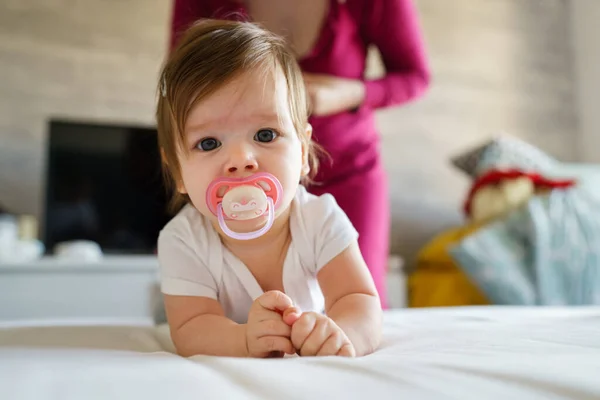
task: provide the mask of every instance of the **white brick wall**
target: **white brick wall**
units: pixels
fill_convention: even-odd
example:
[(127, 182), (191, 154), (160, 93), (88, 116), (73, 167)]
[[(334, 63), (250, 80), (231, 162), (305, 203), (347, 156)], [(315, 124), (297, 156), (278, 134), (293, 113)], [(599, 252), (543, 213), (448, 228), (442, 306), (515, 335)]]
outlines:
[[(459, 221), (458, 207), (468, 183), (448, 165), (448, 156), (478, 142), (497, 130), (506, 130), (529, 140), (561, 158), (576, 159), (577, 139), (571, 72), (571, 56), (568, 42), (565, 0), (417, 0), (433, 65), (433, 87), (425, 99), (408, 107), (380, 112), (379, 117), (383, 138), (383, 151), (389, 171), (394, 208), (393, 250), (410, 258), (431, 234)], [(37, 213), (41, 204), (44, 144), (48, 118), (52, 116), (146, 124), (153, 123), (154, 81), (166, 46), (170, 0), (113, 0), (91, 1), (43, 0), (2, 0), (0, 4), (0, 202), (16, 212)], [(372, 74), (378, 74), (376, 61)]]

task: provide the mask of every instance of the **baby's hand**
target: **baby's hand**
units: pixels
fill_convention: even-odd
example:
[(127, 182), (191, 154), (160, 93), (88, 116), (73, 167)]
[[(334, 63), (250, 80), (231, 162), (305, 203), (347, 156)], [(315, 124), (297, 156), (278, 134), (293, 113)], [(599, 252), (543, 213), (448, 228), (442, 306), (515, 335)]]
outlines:
[(355, 357), (355, 349), (345, 333), (333, 320), (326, 316), (315, 312), (304, 312), (293, 324), (291, 330), (291, 341), (300, 356), (328, 356), (335, 355), (351, 357)]
[(249, 357), (282, 357), (285, 353), (290, 354), (294, 354), (295, 350), (292, 345), (290, 338), (291, 330), (290, 326), (283, 321), (282, 313), (293, 305), (290, 298), (282, 292), (278, 291), (269, 291), (257, 298), (252, 305), (248, 317), (248, 321), (246, 325), (246, 343)]

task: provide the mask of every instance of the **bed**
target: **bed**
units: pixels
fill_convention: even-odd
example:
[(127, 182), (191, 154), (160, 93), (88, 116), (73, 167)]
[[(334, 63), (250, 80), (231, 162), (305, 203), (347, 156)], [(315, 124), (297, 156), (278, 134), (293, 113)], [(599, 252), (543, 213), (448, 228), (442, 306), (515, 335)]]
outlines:
[(350, 399), (593, 399), (600, 398), (600, 307), (520, 307), (483, 306), (479, 307), (407, 309), (386, 311), (384, 341), (380, 350), (369, 356), (356, 359), (331, 358), (241, 359), (201, 356), (186, 359), (175, 355), (166, 326), (15, 326), (0, 328), (0, 398), (13, 400), (30, 399), (166, 399), (312, 399), (317, 398)]

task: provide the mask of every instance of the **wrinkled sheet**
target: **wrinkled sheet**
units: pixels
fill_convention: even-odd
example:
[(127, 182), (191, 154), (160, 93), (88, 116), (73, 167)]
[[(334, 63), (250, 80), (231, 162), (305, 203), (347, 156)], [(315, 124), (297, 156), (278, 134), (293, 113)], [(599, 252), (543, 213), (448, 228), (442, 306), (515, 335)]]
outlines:
[(600, 398), (600, 307), (562, 308), (473, 307), (469, 308), (411, 309), (386, 312), (384, 343), (377, 353), (358, 359), (332, 358), (243, 359), (201, 356), (186, 359), (173, 354), (167, 328), (122, 326), (17, 328), (0, 329), (0, 398), (13, 400), (30, 399), (138, 399), (142, 400), (187, 399), (374, 399), (585, 399)]

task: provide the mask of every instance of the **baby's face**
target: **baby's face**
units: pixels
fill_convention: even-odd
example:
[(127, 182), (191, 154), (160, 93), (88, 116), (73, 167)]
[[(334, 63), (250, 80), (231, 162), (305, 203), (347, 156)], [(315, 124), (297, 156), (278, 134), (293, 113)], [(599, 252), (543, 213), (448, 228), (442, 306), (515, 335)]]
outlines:
[[(241, 75), (196, 105), (191, 111), (185, 125), (185, 144), (188, 154), (179, 150), (182, 181), (177, 185), (180, 193), (187, 193), (193, 204), (201, 213), (216, 222), (216, 218), (209, 210), (205, 199), (207, 188), (213, 180), (224, 177), (239, 178), (247, 177), (259, 172), (266, 172), (276, 176), (283, 188), (280, 205), (276, 211), (276, 218), (288, 208), (296, 192), (304, 163), (304, 149), (293, 124), (289, 108), (287, 84), (282, 72), (278, 70), (272, 73), (254, 72)], [(258, 218), (227, 222), (230, 229), (240, 232), (254, 231), (266, 223), (266, 216)]]

